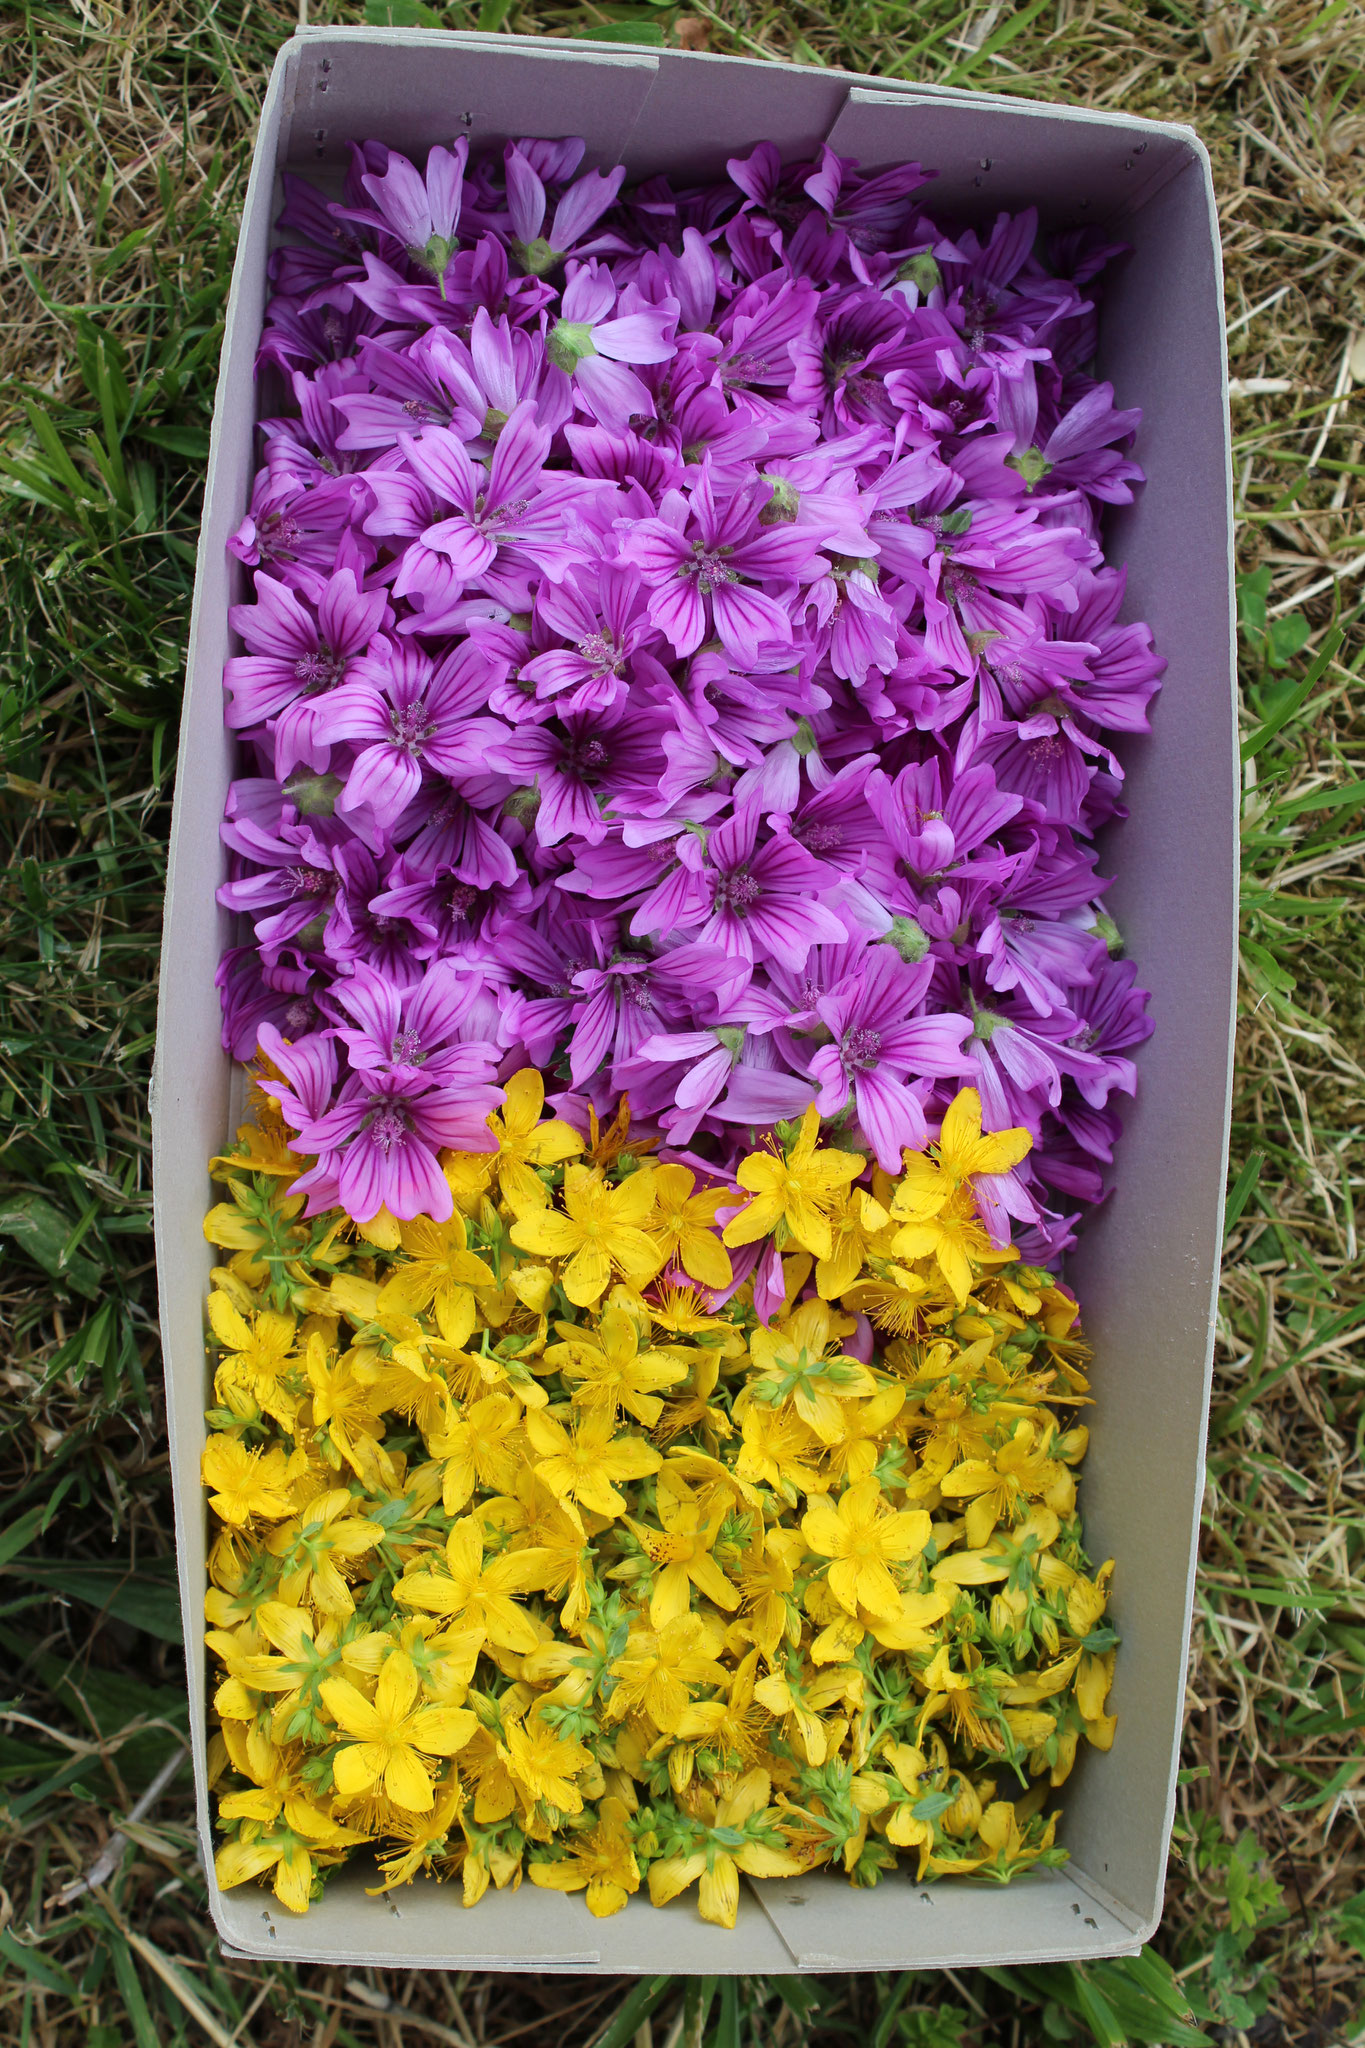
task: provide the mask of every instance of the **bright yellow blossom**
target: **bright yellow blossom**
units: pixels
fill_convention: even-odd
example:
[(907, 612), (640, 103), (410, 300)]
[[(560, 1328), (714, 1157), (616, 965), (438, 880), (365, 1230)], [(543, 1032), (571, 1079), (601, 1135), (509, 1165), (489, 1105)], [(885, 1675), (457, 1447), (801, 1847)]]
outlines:
[(642, 1167), (618, 1184), (611, 1184), (593, 1169), (573, 1165), (566, 1170), (563, 1192), (564, 1214), (549, 1208), (523, 1212), (509, 1231), (513, 1244), (525, 1251), (565, 1261), (560, 1280), (566, 1295), (576, 1307), (592, 1306), (606, 1290), (614, 1270), (633, 1283), (644, 1282), (658, 1270), (662, 1254), (644, 1229), (654, 1211), (653, 1169)]
[(234, 1382), (245, 1388), (263, 1412), (274, 1417), (284, 1429), (292, 1429), (298, 1401), (279, 1382), (294, 1361), (295, 1318), (266, 1308), (247, 1320), (221, 1288), (210, 1294), (208, 1305), (209, 1323), (225, 1354), (218, 1367), (218, 1375), (223, 1384)]
[(720, 1186), (695, 1194), (695, 1175), (680, 1164), (665, 1164), (654, 1170), (656, 1210), (649, 1232), (661, 1248), (664, 1264), (680, 1267), (693, 1282), (714, 1290), (729, 1287), (733, 1277), (732, 1264), (716, 1230), (716, 1211), (731, 1200), (728, 1190)]
[(393, 1309), (413, 1318), (432, 1308), (441, 1336), (448, 1342), (462, 1347), (474, 1328), (476, 1314), (473, 1288), (494, 1285), (495, 1275), (485, 1259), (469, 1251), (465, 1219), (457, 1208), (448, 1221), (440, 1225), (423, 1216), (401, 1224), (398, 1231), (407, 1262), (394, 1268), (377, 1299), (380, 1313)]
[(664, 1408), (656, 1390), (674, 1385), (687, 1376), (687, 1362), (663, 1350), (640, 1350), (636, 1323), (621, 1308), (609, 1307), (603, 1310), (596, 1330), (564, 1323), (556, 1325), (565, 1341), (545, 1350), (545, 1364), (558, 1368), (566, 1380), (573, 1382), (575, 1403), (589, 1410), (604, 1409), (614, 1420), (622, 1408), (648, 1428), (657, 1423)]
[(695, 1495), (678, 1477), (662, 1475), (656, 1493), (657, 1512), (663, 1529), (654, 1530), (628, 1517), (627, 1522), (655, 1570), (649, 1610), (651, 1625), (657, 1630), (689, 1610), (693, 1585), (717, 1606), (730, 1611), (740, 1604), (740, 1593), (725, 1576), (710, 1553), (730, 1502), (718, 1489), (709, 1499)]
[(527, 1411), (526, 1434), (536, 1460), (536, 1470), (550, 1491), (560, 1500), (611, 1518), (623, 1513), (628, 1503), (612, 1482), (638, 1479), (659, 1469), (663, 1461), (660, 1453), (643, 1438), (616, 1435), (612, 1412), (593, 1408), (575, 1416), (569, 1429), (543, 1411)]
[(426, 1759), (453, 1756), (467, 1744), (478, 1723), (472, 1711), (443, 1706), (419, 1705), (420, 1681), (411, 1659), (402, 1650), (394, 1650), (381, 1667), (373, 1703), (344, 1678), (325, 1679), (319, 1687), (321, 1698), (339, 1729), (356, 1740), (336, 1750), (332, 1774), (339, 1794), (351, 1798), (378, 1785), (395, 1805), (416, 1812), (428, 1812), (433, 1804), (432, 1782)]
[(236, 1436), (214, 1433), (207, 1441), (201, 1459), (202, 1479), (210, 1491), (210, 1504), (221, 1519), (232, 1527), (243, 1528), (251, 1519), (278, 1520), (292, 1512), (293, 1504), (288, 1492), (288, 1457), (278, 1444), (266, 1450), (248, 1450)]
[(813, 1102), (806, 1112), (798, 1136), (785, 1156), (775, 1150), (751, 1154), (739, 1167), (736, 1178), (750, 1198), (745, 1208), (725, 1225), (723, 1236), (726, 1246), (739, 1246), (773, 1235), (780, 1251), (789, 1237), (818, 1260), (831, 1258), (833, 1250), (830, 1214), (842, 1191), (863, 1172), (865, 1161), (861, 1156), (830, 1149), (817, 1150), (820, 1119)]
[(485, 1535), (477, 1516), (464, 1516), (455, 1523), (446, 1541), (442, 1570), (411, 1570), (395, 1584), (394, 1597), (401, 1606), (461, 1619), (466, 1627), (480, 1629), (490, 1642), (520, 1655), (536, 1647), (540, 1637), (525, 1609), (519, 1606), (515, 1596), (542, 1585), (547, 1562), (543, 1551), (529, 1547), (484, 1560)]
[(568, 1893), (585, 1890), (588, 1909), (596, 1918), (608, 1917), (621, 1909), (640, 1884), (639, 1867), (631, 1844), (629, 1811), (623, 1800), (613, 1794), (601, 1800), (597, 1824), (590, 1832), (573, 1838), (567, 1855), (556, 1861), (539, 1861), (533, 1856), (527, 1868), (531, 1881), (540, 1887)]
[(851, 1615), (861, 1607), (889, 1619), (898, 1614), (901, 1590), (887, 1568), (888, 1564), (905, 1562), (922, 1554), (932, 1534), (930, 1516), (921, 1509), (884, 1513), (880, 1483), (871, 1476), (845, 1489), (836, 1506), (828, 1500), (814, 1503), (804, 1514), (801, 1527), (809, 1548), (819, 1556), (831, 1559), (826, 1580), (838, 1603)]
[(477, 1487), (501, 1492), (513, 1484), (520, 1460), (522, 1408), (507, 1396), (492, 1394), (464, 1406), (449, 1427), (429, 1440), (432, 1454), (444, 1464), (442, 1499), (445, 1513), (456, 1516), (468, 1502)]
[(699, 1879), (699, 1908), (703, 1920), (732, 1929), (738, 1913), (740, 1872), (755, 1876), (794, 1876), (802, 1867), (782, 1844), (777, 1810), (769, 1806), (772, 1785), (767, 1773), (757, 1768), (747, 1773), (729, 1794), (716, 1803), (708, 1846), (687, 1855), (668, 1857), (651, 1864), (648, 1878), (651, 1900), (657, 1907), (666, 1904)]
[(497, 1170), (501, 1193), (515, 1214), (549, 1205), (549, 1190), (532, 1169), (557, 1166), (580, 1155), (584, 1149), (581, 1137), (569, 1124), (557, 1119), (541, 1123), (544, 1106), (544, 1082), (535, 1068), (524, 1068), (505, 1082), (506, 1099), (501, 1114), (490, 1115), (488, 1123), (498, 1141)]

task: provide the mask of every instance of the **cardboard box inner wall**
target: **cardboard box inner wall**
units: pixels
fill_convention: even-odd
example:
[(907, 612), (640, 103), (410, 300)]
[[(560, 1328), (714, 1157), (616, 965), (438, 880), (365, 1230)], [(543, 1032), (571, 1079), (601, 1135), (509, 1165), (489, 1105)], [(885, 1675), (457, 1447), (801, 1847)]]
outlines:
[[(196, 1781), (213, 1919), (226, 1946), (243, 1953), (352, 1963), (618, 1972), (787, 1972), (1081, 1958), (1135, 1950), (1158, 1922), (1173, 1803), (1203, 1453), (1226, 1149), (1235, 945), (1236, 855), (1229, 464), (1220, 263), (1207, 158), (1189, 131), (1141, 121), (743, 60), (426, 31), (304, 32), (280, 53), (265, 101), (233, 284), (209, 466), (171, 847), (153, 1107), (156, 1236)], [(234, 761), (221, 716), (228, 605), (245, 593), (224, 545), (246, 510), (255, 460), (253, 359), (267, 294), (265, 271), (284, 166), (334, 187), (351, 139), (377, 138), (415, 158), (463, 133), (475, 148), (516, 135), (585, 137), (588, 164), (706, 179), (766, 138), (790, 161), (829, 146), (874, 168), (915, 157), (940, 173), (927, 201), (936, 221), (989, 223), (999, 209), (1038, 205), (1045, 228), (1095, 222), (1132, 247), (1104, 282), (1098, 373), (1145, 416), (1136, 451), (1149, 481), (1106, 525), (1106, 556), (1129, 569), (1126, 617), (1148, 619), (1169, 665), (1150, 734), (1123, 745), (1130, 816), (1102, 851), (1101, 870), (1119, 876), (1106, 901), (1151, 992), (1155, 1036), (1139, 1050), (1140, 1090), (1121, 1143), (1116, 1190), (1067, 1264), (1095, 1351), (1093, 1437), (1080, 1495), (1091, 1556), (1118, 1559), (1112, 1614), (1123, 1639), (1113, 1700), (1120, 1728), (1110, 1756), (1084, 1753), (1062, 1796), (1069, 1866), (1001, 1889), (917, 1884), (904, 1871), (861, 1893), (833, 1874), (747, 1887), (733, 1934), (705, 1926), (689, 1897), (656, 1912), (641, 1893), (615, 1918), (593, 1921), (580, 1900), (523, 1886), (463, 1911), (458, 1887), (427, 1883), (369, 1899), (370, 1865), (347, 1869), (299, 1920), (253, 1885), (222, 1894), (214, 1883), (205, 1761), (205, 1508), (198, 1478), (207, 1387), (202, 1314), (212, 1260), (200, 1224), (212, 1197), (205, 1164), (235, 1123), (231, 1065), (221, 1050), (214, 970), (230, 931), (213, 895), (226, 870), (217, 830)]]

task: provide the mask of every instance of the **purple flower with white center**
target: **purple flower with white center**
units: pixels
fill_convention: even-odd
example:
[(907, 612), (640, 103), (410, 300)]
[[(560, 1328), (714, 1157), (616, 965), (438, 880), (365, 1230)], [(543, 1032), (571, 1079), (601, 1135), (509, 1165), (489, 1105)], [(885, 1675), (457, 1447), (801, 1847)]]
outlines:
[(1055, 826), (1043, 826), (996, 897), (975, 949), (986, 961), (985, 976), (991, 989), (1017, 991), (1041, 1017), (1067, 1006), (1076, 987), (1089, 984), (1104, 949), (1093, 929), (1092, 905), (1097, 892), (1107, 885), (1094, 876), (1095, 853), (1078, 849)]
[(987, 988), (968, 989), (971, 1012), (971, 1037), (968, 1043), (975, 1065), (973, 1080), (981, 1095), (984, 1125), (995, 1130), (1022, 1125), (1038, 1137), (1043, 1108), (1060, 1104), (1064, 1080), (1099, 1079), (1104, 1062), (1072, 1043), (1080, 1026), (1073, 1012), (1060, 1009), (1042, 1018), (1013, 997), (998, 998)]
[(501, 720), (471, 714), (486, 701), (492, 682), (506, 671), (490, 661), (475, 641), (468, 639), (438, 665), (410, 641), (385, 645), (349, 683), (332, 693), (317, 713), (314, 731), (326, 743), (351, 742), (359, 748), (337, 800), (337, 812), (346, 817), (364, 806), (382, 834), (390, 831), (421, 788), (424, 770), (452, 781), (483, 773), (488, 751), (507, 735)]
[(352, 570), (342, 569), (317, 586), (315, 597), (307, 604), (283, 583), (258, 571), (255, 580), (256, 604), (232, 606), (228, 621), (244, 640), (249, 653), (228, 659), (223, 676), (229, 702), (225, 722), (239, 730), (275, 721), (276, 773), (282, 782), (300, 759), (319, 772), (327, 767), (327, 749), (313, 731), (319, 698), (345, 680), (356, 660), (392, 618), (384, 592), (361, 593)]
[(970, 1021), (960, 1015), (916, 1015), (933, 975), (929, 961), (910, 967), (888, 946), (873, 946), (862, 967), (814, 1006), (834, 1041), (816, 1053), (809, 1066), (810, 1077), (821, 1085), (817, 1105), (823, 1117), (840, 1113), (852, 1099), (859, 1126), (884, 1171), (899, 1172), (904, 1149), (922, 1150), (927, 1140), (922, 1079), (971, 1073), (973, 1056), (963, 1046), (971, 1031)]
[(610, 431), (624, 433), (635, 415), (652, 416), (656, 407), (649, 388), (627, 365), (663, 364), (677, 353), (673, 337), (679, 311), (674, 301), (650, 306), (628, 287), (617, 312), (617, 284), (596, 260), (575, 267), (562, 293), (560, 315), (548, 332), (546, 347), (550, 361), (572, 376), (577, 394), (598, 421)]
[(434, 146), (429, 152), (424, 176), (398, 151), (390, 151), (383, 175), (364, 174), (360, 181), (371, 202), (370, 208), (334, 207), (338, 220), (353, 220), (380, 230), (399, 244), (410, 262), (434, 277), (444, 298), (446, 274), (458, 248), (457, 230), (460, 217), (465, 166), (468, 153), (468, 140), (460, 137), (452, 150)]
[(287, 575), (300, 564), (321, 581), (335, 564), (342, 535), (368, 507), (368, 494), (362, 481), (355, 477), (329, 478), (311, 487), (292, 473), (265, 469), (259, 472), (254, 485), (249, 513), (227, 543), (228, 551), (251, 568), (265, 567)]
[[(905, 908), (913, 914), (923, 885), (932, 877), (962, 869), (974, 852), (997, 843), (1002, 828), (1023, 810), (1023, 798), (1000, 790), (989, 767), (971, 768), (956, 778), (940, 758), (904, 768), (893, 783), (879, 768), (868, 776), (865, 786), (866, 799), (883, 830), (894, 861), (893, 874), (868, 875), (868, 887), (882, 886), (887, 907)], [(1014, 865), (987, 854), (984, 864), (987, 872)]]
[[(565, 530), (565, 511), (575, 501), (608, 488), (543, 470), (552, 440), (551, 430), (540, 421), (534, 401), (525, 401), (500, 431), (487, 472), (471, 458), (464, 444), (448, 429), (431, 429), (417, 440), (401, 436), (402, 453), (418, 480), (431, 493), (433, 511), (443, 504), (452, 508), (448, 516), (429, 520), (403, 555), (393, 585), (394, 595), (422, 601), (418, 630), (427, 635), (443, 630), (443, 613), (472, 587), (493, 595), (518, 594), (527, 569), (562, 575), (574, 558)], [(365, 523), (368, 533), (403, 532), (403, 526), (391, 526), (382, 511)]]
[(818, 534), (792, 526), (762, 526), (759, 518), (771, 494), (761, 483), (748, 487), (717, 506), (706, 464), (689, 500), (671, 490), (662, 501), (659, 517), (638, 522), (627, 532), (622, 553), (645, 573), (650, 616), (680, 656), (695, 652), (713, 628), (740, 669), (755, 664), (765, 644), (787, 645), (792, 639), (791, 617), (782, 602), (753, 585), (773, 581), (785, 588), (811, 580), (825, 569)]
[(1147, 994), (1136, 986), (1136, 970), (1132, 961), (1104, 958), (1095, 969), (1090, 985), (1074, 990), (1071, 1004), (1079, 1022), (1068, 1043), (1071, 1050), (1088, 1054), (1101, 1063), (1103, 1072), (1086, 1071), (1073, 1074), (1076, 1087), (1093, 1110), (1103, 1109), (1112, 1088), (1133, 1096), (1137, 1086), (1137, 1067), (1124, 1053), (1152, 1036), (1153, 1025), (1147, 1013)]
[[(220, 970), (225, 1035), (240, 1053), (265, 1033), (317, 1160), (297, 1185), (311, 1207), (441, 1199), (435, 1154), (457, 1095), (483, 1144), (477, 1092), (526, 1059), (573, 1077), (565, 1114), (610, 1113), (619, 1095), (699, 1171), (724, 1174), (765, 1129), (810, 1103), (858, 1121), (883, 1165), (930, 1129), (965, 1075), (978, 1080), (987, 1129), (1023, 1122), (1038, 1138), (1028, 1162), (980, 1188), (988, 1228), (1039, 1258), (1071, 1241), (1075, 1206), (1098, 1198), (1147, 1015), (1131, 969), (1108, 961), (1090, 840), (1123, 795), (1107, 729), (1142, 731), (1162, 668), (1145, 627), (1119, 622), (1125, 579), (1099, 561), (1099, 513), (1132, 496), (1135, 417), (1085, 371), (1097, 330), (1092, 279), (1113, 250), (1067, 241), (1043, 262), (1028, 214), (955, 235), (923, 215), (918, 166), (866, 172), (830, 151), (788, 166), (766, 142), (721, 185), (681, 193), (653, 178), (611, 215), (623, 173), (577, 177), (584, 146), (525, 140), (467, 165), (464, 144), (414, 165), (378, 143), (355, 148), (341, 208), (291, 179), (285, 222), (304, 243), (276, 251), (263, 357), (286, 370), (294, 406), (263, 424), (264, 462), (232, 551), (258, 574), (228, 684), (245, 757), (223, 827), (232, 865), (221, 899), (255, 927)], [(773, 1304), (785, 1283), (753, 1255), (735, 1266)]]
[(330, 1001), (354, 1021), (335, 1027), (334, 1035), (346, 1047), (351, 1070), (368, 1077), (384, 1077), (452, 1086), (469, 1079), (482, 1079), (495, 1054), (492, 1046), (462, 1043), (460, 1029), (481, 990), (479, 977), (462, 974), (451, 960), (434, 963), (417, 983), (401, 989), (365, 961), (359, 962), (350, 978), (334, 984)]

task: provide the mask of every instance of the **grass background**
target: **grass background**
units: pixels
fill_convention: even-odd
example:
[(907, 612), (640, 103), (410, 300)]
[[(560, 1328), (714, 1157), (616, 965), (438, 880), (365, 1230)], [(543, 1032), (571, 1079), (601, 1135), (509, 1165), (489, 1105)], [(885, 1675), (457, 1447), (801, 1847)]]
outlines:
[[(0, 21), (0, 804), (0, 1981), (0, 2042), (120, 2048), (208, 2040), (270, 2048), (600, 2040), (603, 2048), (792, 2048), (853, 2038), (877, 2048), (1068, 2042), (1365, 2042), (1365, 1465), (1365, 1305), (1358, 1237), (1365, 1009), (1362, 939), (1365, 386), (1365, 15), (1358, 0), (1151, 0), (922, 0), (683, 0), (681, 5), (371, 0), (372, 18), (711, 47), (1191, 120), (1214, 153), (1228, 266), (1245, 731), (1243, 985), (1227, 1254), (1182, 1784), (1165, 1922), (1153, 1950), (1134, 1963), (736, 1984), (397, 1976), (225, 1962), (209, 1934), (193, 1837), (155, 1322), (146, 1116), (163, 865), (202, 469), (238, 204), (262, 81), (294, 11), (254, 0), (13, 0)], [(313, 21), (358, 21), (362, 6), (314, 0)]]

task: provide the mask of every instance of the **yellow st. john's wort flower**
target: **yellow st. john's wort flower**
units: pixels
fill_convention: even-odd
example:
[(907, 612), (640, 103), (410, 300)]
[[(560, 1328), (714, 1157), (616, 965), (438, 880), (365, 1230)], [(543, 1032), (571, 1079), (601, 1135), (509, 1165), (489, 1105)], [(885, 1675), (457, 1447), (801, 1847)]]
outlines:
[(1019, 1127), (983, 1135), (980, 1095), (973, 1087), (962, 1088), (944, 1113), (939, 1139), (930, 1154), (905, 1153), (902, 1173), (896, 1187), (893, 1213), (908, 1218), (938, 1213), (955, 1191), (970, 1184), (977, 1176), (1002, 1174), (1021, 1162), (1032, 1146), (1031, 1133)]
[(679, 1267), (695, 1283), (713, 1289), (727, 1288), (733, 1280), (732, 1264), (715, 1227), (717, 1210), (731, 1202), (730, 1190), (719, 1186), (694, 1194), (695, 1175), (681, 1164), (667, 1164), (655, 1169), (655, 1215), (649, 1230), (659, 1246), (666, 1264)]
[(590, 1307), (604, 1294), (614, 1271), (638, 1286), (660, 1268), (661, 1252), (645, 1229), (654, 1210), (654, 1170), (639, 1168), (618, 1185), (609, 1182), (593, 1169), (572, 1165), (566, 1171), (563, 1190), (564, 1213), (548, 1208), (524, 1212), (511, 1227), (512, 1244), (535, 1255), (565, 1260), (560, 1282), (568, 1299), (577, 1307)]
[(631, 1841), (629, 1809), (621, 1798), (611, 1794), (601, 1800), (595, 1827), (583, 1835), (571, 1837), (568, 1853), (557, 1862), (530, 1860), (527, 1873), (535, 1886), (567, 1893), (584, 1890), (589, 1911), (596, 1917), (608, 1917), (621, 1909), (640, 1884), (640, 1872)]
[(442, 1502), (447, 1515), (458, 1515), (478, 1487), (490, 1492), (503, 1492), (514, 1484), (520, 1460), (522, 1410), (516, 1400), (494, 1393), (462, 1407), (448, 1427), (428, 1439), (433, 1458), (443, 1461)]
[(210, 1504), (219, 1518), (233, 1528), (243, 1528), (254, 1518), (277, 1521), (292, 1513), (294, 1504), (289, 1495), (289, 1460), (284, 1448), (276, 1444), (268, 1449), (248, 1450), (236, 1436), (215, 1433), (209, 1437), (201, 1457), (202, 1482), (210, 1489)]
[(662, 1907), (699, 1879), (699, 1910), (703, 1919), (728, 1928), (734, 1927), (738, 1909), (740, 1872), (755, 1876), (794, 1876), (802, 1867), (787, 1848), (780, 1830), (778, 1809), (770, 1806), (771, 1782), (767, 1773), (756, 1768), (746, 1774), (717, 1805), (708, 1827), (705, 1847), (658, 1860), (650, 1865), (648, 1878), (651, 1901)]
[(717, 1606), (729, 1611), (739, 1606), (741, 1594), (726, 1577), (710, 1553), (730, 1505), (729, 1495), (717, 1488), (709, 1499), (697, 1496), (676, 1474), (662, 1474), (656, 1493), (657, 1513), (663, 1529), (652, 1529), (628, 1517), (627, 1523), (656, 1569), (649, 1609), (651, 1625), (657, 1630), (689, 1610), (693, 1585)]
[(656, 1448), (640, 1437), (615, 1435), (615, 1418), (609, 1409), (589, 1409), (575, 1415), (568, 1429), (542, 1410), (526, 1411), (525, 1429), (535, 1460), (535, 1470), (557, 1500), (612, 1519), (624, 1512), (628, 1502), (612, 1482), (638, 1479), (658, 1470), (664, 1461)]
[(892, 1620), (900, 1611), (901, 1590), (886, 1567), (920, 1556), (931, 1536), (931, 1518), (923, 1509), (885, 1512), (880, 1483), (872, 1476), (847, 1487), (837, 1504), (817, 1500), (804, 1514), (801, 1528), (811, 1552), (829, 1559), (827, 1586), (846, 1613), (856, 1614), (859, 1607)]
[(385, 1534), (380, 1524), (361, 1515), (351, 1493), (339, 1487), (313, 1497), (293, 1519), (273, 1531), (265, 1547), (282, 1562), (277, 1598), (289, 1607), (309, 1603), (321, 1614), (348, 1615), (354, 1611), (354, 1598), (343, 1572), (369, 1554)]
[(615, 1720), (637, 1709), (646, 1713), (662, 1733), (677, 1733), (690, 1702), (690, 1686), (725, 1687), (730, 1675), (718, 1660), (724, 1649), (724, 1636), (699, 1614), (689, 1612), (666, 1624), (662, 1629), (632, 1628), (624, 1653), (610, 1668), (617, 1682), (608, 1711)]
[(372, 1703), (346, 1678), (323, 1679), (319, 1689), (324, 1704), (341, 1732), (355, 1739), (335, 1752), (332, 1778), (341, 1797), (352, 1798), (378, 1787), (395, 1805), (417, 1813), (431, 1810), (434, 1790), (426, 1759), (453, 1756), (466, 1746), (479, 1725), (475, 1714), (467, 1709), (417, 1704), (422, 1688), (413, 1660), (396, 1648), (386, 1659), (380, 1671)]
[(501, 1193), (514, 1214), (549, 1206), (549, 1190), (533, 1169), (557, 1166), (583, 1153), (583, 1138), (567, 1123), (556, 1119), (541, 1123), (544, 1106), (544, 1082), (538, 1070), (525, 1067), (505, 1082), (506, 1099), (501, 1114), (489, 1115), (488, 1124), (498, 1142), (497, 1171)]
[(841, 1353), (840, 1338), (853, 1332), (855, 1319), (839, 1315), (825, 1302), (819, 1299), (801, 1304), (792, 1315), (756, 1329), (750, 1335), (750, 1356), (758, 1372), (750, 1378), (735, 1408), (741, 1416), (753, 1401), (776, 1409), (790, 1404), (809, 1429), (827, 1446), (838, 1442), (843, 1432), (841, 1403), (875, 1394), (877, 1382), (859, 1361)]
[(836, 1299), (857, 1281), (878, 1239), (886, 1232), (890, 1220), (887, 1211), (864, 1189), (850, 1187), (831, 1210), (829, 1218), (832, 1246), (829, 1256), (818, 1259), (815, 1271), (816, 1285), (821, 1296), (827, 1300)]
[(478, 1628), (495, 1646), (519, 1655), (535, 1649), (540, 1639), (536, 1626), (514, 1596), (541, 1587), (552, 1562), (541, 1548), (518, 1549), (484, 1561), (484, 1529), (476, 1515), (460, 1518), (449, 1532), (440, 1570), (412, 1565), (394, 1587), (394, 1598), (400, 1606), (461, 1619), (466, 1628)]
[(263, 1412), (272, 1416), (285, 1428), (291, 1430), (299, 1403), (280, 1382), (294, 1359), (295, 1326), (293, 1317), (266, 1308), (247, 1319), (220, 1288), (209, 1295), (208, 1316), (215, 1337), (226, 1353), (217, 1370), (222, 1385), (235, 1384), (244, 1388)]
[(830, 1149), (817, 1149), (820, 1118), (813, 1103), (806, 1112), (798, 1135), (785, 1155), (775, 1149), (753, 1153), (738, 1168), (736, 1180), (750, 1198), (745, 1208), (726, 1224), (722, 1238), (727, 1246), (738, 1246), (771, 1236), (781, 1251), (791, 1239), (817, 1259), (829, 1259), (834, 1251), (830, 1216), (843, 1190), (861, 1174), (866, 1162), (861, 1156)]
[(317, 1868), (344, 1860), (346, 1850), (370, 1839), (364, 1832), (342, 1825), (314, 1803), (301, 1797), (290, 1803), (291, 1819), (271, 1822), (245, 1821), (237, 1838), (222, 1845), (215, 1855), (215, 1873), (224, 1890), (273, 1870), (274, 1895), (285, 1908), (299, 1914), (307, 1910)]
[(588, 1410), (604, 1410), (614, 1420), (622, 1408), (647, 1427), (657, 1424), (664, 1406), (656, 1390), (675, 1385), (687, 1376), (688, 1360), (663, 1350), (639, 1350), (639, 1334), (634, 1318), (618, 1307), (607, 1307), (602, 1313), (596, 1331), (564, 1322), (555, 1325), (564, 1342), (547, 1348), (544, 1361), (574, 1385), (574, 1403)]
[(473, 1288), (492, 1286), (496, 1280), (492, 1269), (484, 1259), (469, 1251), (465, 1219), (457, 1208), (443, 1225), (421, 1216), (399, 1226), (401, 1248), (407, 1255), (407, 1261), (393, 1269), (379, 1293), (377, 1305), (381, 1317), (391, 1309), (413, 1318), (431, 1308), (443, 1340), (458, 1346), (465, 1343), (474, 1329), (476, 1316)]

